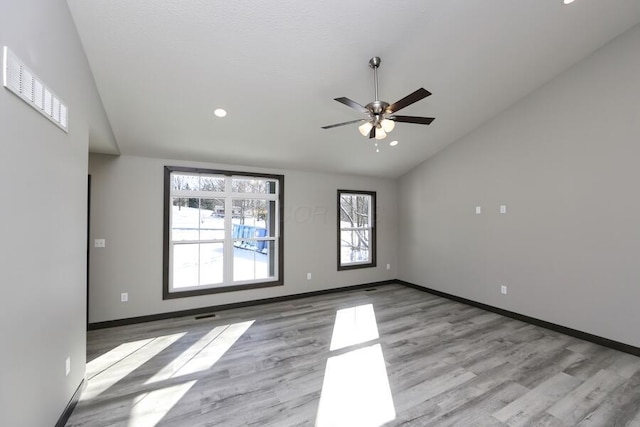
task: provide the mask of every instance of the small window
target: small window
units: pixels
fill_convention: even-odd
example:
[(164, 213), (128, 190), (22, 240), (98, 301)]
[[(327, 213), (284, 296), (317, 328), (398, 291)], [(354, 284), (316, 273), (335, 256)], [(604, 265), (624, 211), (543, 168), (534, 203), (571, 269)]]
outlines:
[(375, 225), (376, 203), (376, 193), (367, 191), (338, 190), (338, 270), (372, 267), (376, 267), (376, 230)]
[(280, 175), (247, 174), (239, 172), (172, 167), (165, 167), (165, 231), (164, 284), (163, 295), (165, 299), (269, 286), (283, 285), (283, 273), (282, 210), (284, 177)]

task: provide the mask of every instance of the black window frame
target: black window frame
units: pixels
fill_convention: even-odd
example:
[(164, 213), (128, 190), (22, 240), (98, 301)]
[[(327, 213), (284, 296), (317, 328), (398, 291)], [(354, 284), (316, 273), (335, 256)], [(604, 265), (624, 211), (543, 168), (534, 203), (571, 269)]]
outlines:
[[(163, 300), (214, 294), (269, 287), (284, 286), (284, 175), (213, 169), (175, 166), (164, 166), (163, 229)], [(278, 274), (276, 280), (261, 282), (255, 282), (242, 284), (211, 287), (181, 291), (170, 291), (170, 274), (171, 217), (170, 211), (171, 201), (171, 172), (181, 172), (197, 174), (223, 175), (229, 177), (264, 178), (277, 181), (279, 189), (278, 198), (277, 217), (279, 232), (277, 238), (278, 243), (277, 258), (277, 270)]]
[[(377, 249), (377, 212), (376, 191), (353, 190), (339, 189), (337, 191), (337, 267), (338, 271), (351, 270), (356, 269), (377, 267), (376, 257)], [(342, 229), (341, 224), (341, 197), (343, 194), (356, 195), (365, 195), (371, 197), (371, 205), (370, 212), (373, 216), (371, 223), (371, 231), (369, 253), (370, 251), (370, 262), (362, 263), (343, 264), (341, 254), (342, 256), (341, 233)]]

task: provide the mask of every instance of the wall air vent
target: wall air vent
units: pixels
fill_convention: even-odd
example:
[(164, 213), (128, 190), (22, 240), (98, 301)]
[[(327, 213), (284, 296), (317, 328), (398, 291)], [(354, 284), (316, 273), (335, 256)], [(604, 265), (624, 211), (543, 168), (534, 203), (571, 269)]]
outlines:
[(4, 45), (3, 52), (3, 85), (63, 130), (68, 133), (68, 110), (66, 104), (62, 101), (36, 76)]

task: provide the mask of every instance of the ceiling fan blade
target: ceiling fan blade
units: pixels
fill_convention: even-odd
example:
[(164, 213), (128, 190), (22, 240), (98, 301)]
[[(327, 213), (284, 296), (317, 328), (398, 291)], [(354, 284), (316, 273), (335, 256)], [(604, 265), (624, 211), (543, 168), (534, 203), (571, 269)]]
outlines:
[(391, 105), (387, 109), (387, 113), (391, 113), (395, 112), (431, 95), (431, 93), (423, 88), (421, 88), (407, 96), (397, 101)]
[(401, 122), (419, 124), (428, 125), (435, 120), (435, 118), (427, 117), (406, 116), (400, 115), (395, 115), (388, 117), (388, 118), (397, 122)]
[(365, 119), (356, 119), (358, 120), (353, 120), (345, 122), (335, 124), (324, 126), (322, 126), (322, 129), (328, 129), (341, 126), (355, 123), (365, 121)]
[(375, 137), (376, 128), (377, 127), (373, 126), (370, 131), (369, 135), (369, 139), (371, 139)]
[(340, 97), (342, 98), (335, 98), (334, 100), (339, 102), (363, 113), (368, 114), (370, 113), (368, 109), (356, 102), (350, 99), (345, 97)]

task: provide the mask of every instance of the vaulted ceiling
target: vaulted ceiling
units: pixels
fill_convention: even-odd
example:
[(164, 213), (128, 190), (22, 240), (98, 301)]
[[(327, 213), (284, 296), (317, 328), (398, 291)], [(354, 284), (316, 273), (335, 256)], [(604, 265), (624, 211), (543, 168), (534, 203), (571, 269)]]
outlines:
[[(640, 21), (640, 0), (578, 0), (567, 6), (560, 0), (333, 0), (315, 1), (293, 0), (230, 1), (212, 0), (67, 0), (117, 141), (118, 147), (92, 146), (91, 151), (253, 166), (349, 173), (396, 178), (470, 132)], [(343, 95), (364, 105), (374, 99), (373, 75), (367, 61), (375, 55), (383, 58), (379, 71), (380, 99), (392, 103), (422, 86), (434, 94), (402, 110), (402, 114), (437, 117), (430, 126), (400, 123), (384, 141), (369, 140), (358, 133), (357, 124), (326, 130), (320, 126), (362, 118), (358, 112), (332, 100)], [(224, 119), (216, 118), (213, 111), (220, 106), (229, 112)], [(391, 140), (400, 141), (396, 147), (388, 146)]]

